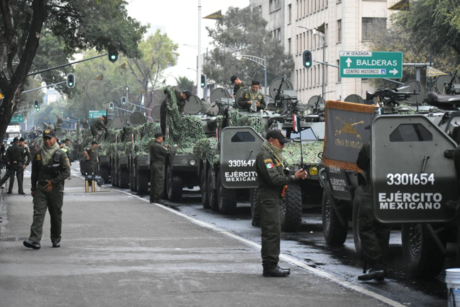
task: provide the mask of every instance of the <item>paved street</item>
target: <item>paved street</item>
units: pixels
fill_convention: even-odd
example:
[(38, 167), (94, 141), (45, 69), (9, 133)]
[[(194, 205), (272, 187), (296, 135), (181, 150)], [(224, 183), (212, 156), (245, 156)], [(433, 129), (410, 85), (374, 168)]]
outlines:
[[(30, 196), (13, 195), (4, 198), (1, 213), (2, 219), (0, 237), (0, 303), (1, 307), (14, 306), (371, 306), (385, 306), (384, 297), (370, 296), (363, 288), (350, 289), (350, 285), (342, 285), (312, 272), (283, 261), (283, 266), (292, 267), (292, 277), (281, 279), (268, 279), (261, 276), (260, 254), (257, 244), (246, 243), (224, 232), (190, 220), (163, 206), (153, 205), (142, 199), (120, 191), (104, 188), (95, 193), (85, 194), (83, 181), (74, 169), (73, 179), (66, 182), (62, 247), (54, 250), (49, 240), (49, 217), (45, 220), (44, 235), (40, 251), (23, 248), (22, 241), (28, 237), (32, 214), (32, 201)], [(29, 191), (30, 173), (26, 173), (25, 190)]]

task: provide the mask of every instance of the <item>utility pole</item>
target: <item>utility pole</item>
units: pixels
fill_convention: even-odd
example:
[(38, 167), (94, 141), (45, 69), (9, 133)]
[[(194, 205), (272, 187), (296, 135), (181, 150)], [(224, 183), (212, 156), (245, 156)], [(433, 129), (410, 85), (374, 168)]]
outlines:
[(198, 0), (198, 48), (197, 75), (197, 96), (201, 98), (201, 87), (199, 86), (198, 85), (200, 81), (202, 68), (201, 57), (201, 0)]

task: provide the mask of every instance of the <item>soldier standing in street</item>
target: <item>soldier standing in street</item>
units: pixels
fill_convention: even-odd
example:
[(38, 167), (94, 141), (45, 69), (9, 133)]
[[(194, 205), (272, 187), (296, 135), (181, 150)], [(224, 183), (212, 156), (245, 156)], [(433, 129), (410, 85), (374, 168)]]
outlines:
[(43, 145), (35, 154), (32, 160), (32, 167), (31, 188), (34, 206), (33, 221), (30, 234), (29, 239), (24, 241), (23, 245), (29, 248), (40, 249), (40, 243), (42, 236), (42, 230), (47, 209), (49, 210), (51, 221), (51, 241), (54, 248), (60, 247), (62, 222), (63, 190), (63, 181), (70, 176), (70, 171), (69, 160), (56, 143), (56, 136), (54, 130), (46, 129), (43, 134)]
[(266, 141), (256, 159), (256, 165), (258, 189), (258, 197), (257, 201), (260, 207), (258, 209), (261, 220), (262, 242), (262, 248), (261, 252), (264, 277), (284, 277), (290, 274), (290, 269), (283, 269), (278, 266), (280, 250), (281, 228), (281, 214), (282, 198), (286, 190), (288, 185), (299, 179), (305, 179), (308, 173), (302, 169), (298, 170), (294, 175), (285, 175), (284, 159), (282, 153), (284, 146), (289, 140), (284, 136), (280, 130), (274, 129), (268, 131)]
[(259, 92), (260, 81), (252, 81), (251, 88), (243, 91), (238, 99), (238, 105), (243, 109), (250, 110), (255, 107), (252, 106), (252, 104), (256, 104), (257, 111), (260, 111), (261, 109), (265, 109), (266, 105), (265, 99), (263, 94)]
[(86, 163), (86, 173), (89, 174), (96, 174), (98, 167), (97, 167), (99, 162), (98, 158), (98, 154), (97, 150), (98, 144), (96, 141), (92, 141), (92, 146), (87, 148), (84, 152), (85, 155), (87, 160)]
[(57, 118), (56, 123), (56, 131), (61, 131), (62, 129), (63, 121), (61, 117), (59, 116), (61, 115), (56, 115)]
[(169, 145), (163, 146), (162, 144), (164, 136), (160, 131), (154, 134), (155, 140), (154, 144), (150, 145), (150, 168), (151, 172), (150, 177), (150, 203), (161, 203), (161, 199), (163, 194), (164, 186), (164, 168), (167, 156), (169, 152)]
[(20, 173), (23, 169), (23, 150), (18, 144), (18, 139), (16, 136), (13, 141), (13, 145), (8, 148), (5, 155), (7, 168), (7, 172), (0, 182), (0, 186), (3, 186), (4, 182), (9, 178), (10, 180), (9, 185), (9, 189), (7, 194), (12, 194), (12, 191), (14, 183), (14, 175), (16, 175), (18, 182), (18, 193), (22, 195), (26, 194), (22, 191), (22, 183)]
[(370, 143), (366, 143), (362, 148), (359, 153), (357, 161), (357, 166), (365, 172), (366, 183), (361, 198), (361, 203), (359, 209), (359, 233), (361, 241), (362, 255), (366, 264), (370, 266), (369, 270), (362, 275), (358, 276), (358, 279), (363, 281), (375, 279), (381, 281), (386, 277), (387, 257), (391, 227), (385, 224), (380, 223), (375, 217), (373, 211), (373, 195), (370, 171)]
[(91, 130), (94, 140), (97, 141), (97, 138), (99, 131), (105, 130), (106, 134), (107, 133), (107, 129), (104, 123), (106, 118), (106, 116), (102, 116), (97, 118), (96, 118), (91, 125)]
[(245, 87), (245, 84), (235, 75), (231, 77), (231, 83), (234, 84), (233, 94), (232, 96), (234, 99), (237, 93), (240, 89)]
[(22, 136), (19, 140), (19, 147), (22, 148), (23, 153), (22, 164), (22, 169), (17, 170), (18, 174), (18, 186), (19, 194), (25, 194), (23, 190), (23, 185), (24, 171), (30, 163), (32, 158), (29, 149), (25, 143), (25, 140)]
[[(167, 106), (168, 100), (172, 100), (172, 98), (168, 90), (165, 90), (166, 97), (163, 101), (160, 108), (160, 124), (163, 135), (167, 134), (166, 133), (166, 124)], [(181, 114), (184, 112), (186, 101), (188, 101), (191, 96), (191, 94), (189, 91), (185, 91), (181, 92), (177, 90), (174, 90), (174, 93), (176, 101), (179, 111)]]

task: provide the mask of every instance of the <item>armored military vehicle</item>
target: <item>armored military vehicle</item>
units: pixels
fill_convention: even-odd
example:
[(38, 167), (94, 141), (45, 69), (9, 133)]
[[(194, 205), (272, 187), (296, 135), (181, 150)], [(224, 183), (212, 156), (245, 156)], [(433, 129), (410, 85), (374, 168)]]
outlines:
[[(300, 142), (294, 142), (285, 146), (284, 153), (288, 167), (293, 171), (303, 166), (310, 172), (307, 180), (301, 183), (292, 184), (288, 188), (283, 207), (283, 230), (295, 230), (301, 224), (302, 200), (321, 190), (317, 176), (318, 154), (322, 149), (322, 140), (324, 133), (324, 123), (320, 123), (320, 116), (316, 114), (309, 114), (307, 109), (302, 110), (292, 85), (289, 81), (281, 78), (274, 81), (270, 86), (270, 97), (275, 101), (264, 110), (259, 112), (252, 112), (240, 109), (237, 103), (233, 102), (229, 93), (225, 90), (213, 91), (211, 95), (211, 103), (218, 106), (219, 111), (216, 117), (203, 118), (203, 125), (207, 127), (207, 137), (199, 141), (194, 148), (195, 155), (199, 161), (199, 173), (201, 184), (203, 206), (225, 214), (231, 214), (235, 212), (238, 202), (250, 201), (253, 209), (257, 193), (255, 158), (260, 151), (267, 131), (271, 128), (285, 129), (287, 136), (293, 138), (300, 135), (293, 133), (293, 114), (297, 115), (301, 123), (302, 139), (310, 132), (311, 139), (302, 143), (303, 150), (306, 154), (304, 158), (304, 165), (301, 165), (300, 148)], [(241, 89), (236, 95), (237, 99), (241, 94)]]

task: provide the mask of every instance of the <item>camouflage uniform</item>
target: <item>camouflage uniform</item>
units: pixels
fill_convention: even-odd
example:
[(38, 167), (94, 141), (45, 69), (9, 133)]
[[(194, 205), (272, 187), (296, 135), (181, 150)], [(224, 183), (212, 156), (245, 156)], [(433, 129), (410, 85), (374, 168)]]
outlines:
[(362, 252), (362, 256), (372, 269), (381, 270), (385, 270), (387, 265), (386, 260), (388, 252), (390, 231), (391, 231), (391, 227), (376, 220), (373, 211), (373, 195), (370, 172), (370, 144), (366, 143), (359, 153), (357, 161), (357, 166), (366, 173), (365, 174), (367, 184), (362, 193), (359, 215), (359, 231), (361, 242)]
[[(164, 136), (166, 133), (166, 124), (167, 106), (168, 100), (172, 99), (169, 94), (169, 92), (165, 92), (167, 93), (167, 97), (165, 99), (162, 103), (160, 108), (160, 112), (161, 118), (160, 117), (161, 130)], [(179, 111), (182, 114), (184, 111), (186, 102), (184, 98), (182, 98), (181, 93), (180, 91), (176, 90), (175, 89), (174, 93), (176, 97), (176, 100)]]
[(164, 186), (164, 177), (165, 175), (164, 168), (166, 161), (166, 157), (170, 151), (159, 143), (156, 139), (154, 143), (150, 147), (150, 168), (151, 172), (150, 177), (150, 202), (160, 202), (161, 198), (163, 194)]
[[(28, 147), (25, 145), (24, 147), (20, 146), (18, 147), (22, 148), (23, 153), (22, 164), (23, 165), (24, 165), (27, 167), (30, 163), (32, 158)], [(17, 171), (18, 181), (18, 182), (19, 188), (18, 186), (19, 193), (24, 193), (23, 190), (24, 166), (21, 169)]]
[(265, 99), (263, 94), (259, 92), (256, 94), (252, 93), (251, 89), (248, 89), (243, 91), (241, 95), (238, 99), (238, 105), (243, 109), (249, 110), (251, 108), (251, 104), (247, 103), (252, 100), (252, 103), (256, 102), (260, 102), (260, 107), (257, 107), (257, 110), (265, 109), (266, 105)]
[(86, 173), (91, 174), (96, 174), (97, 172), (98, 159), (98, 155), (97, 148), (89, 147), (85, 150), (86, 152), (90, 158), (90, 160), (86, 160)]
[(95, 119), (91, 125), (91, 131), (94, 138), (97, 138), (98, 134), (98, 130), (99, 131), (105, 130), (107, 133), (107, 129), (101, 117), (99, 117)]
[(233, 95), (236, 95), (237, 93), (240, 89), (245, 87), (245, 85), (242, 81), (241, 83), (237, 85), (236, 83), (235, 83), (233, 91)]
[(18, 183), (18, 190), (19, 194), (23, 194), (23, 187), (21, 174), (20, 174), (23, 169), (23, 148), (16, 143), (15, 142), (12, 146), (8, 147), (5, 157), (5, 162), (7, 166), (7, 172), (0, 182), (1, 187), (7, 179), (10, 179), (9, 185), (8, 194), (11, 194), (14, 184), (14, 179), (15, 173)]

